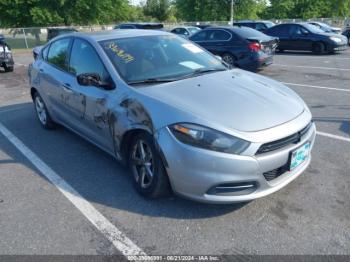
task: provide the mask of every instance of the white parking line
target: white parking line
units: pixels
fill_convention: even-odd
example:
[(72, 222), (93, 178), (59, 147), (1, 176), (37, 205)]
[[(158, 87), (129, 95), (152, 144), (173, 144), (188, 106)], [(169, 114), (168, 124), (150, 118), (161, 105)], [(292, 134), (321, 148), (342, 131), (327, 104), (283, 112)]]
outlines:
[(350, 89), (333, 88), (331, 87), (316, 86), (312, 85), (300, 84), (293, 83), (281, 82), (286, 85), (297, 86), (308, 87), (322, 89), (332, 90), (339, 91), (350, 92)]
[(286, 67), (305, 68), (316, 69), (331, 70), (348, 71), (350, 71), (350, 69), (338, 68), (322, 67), (305, 66), (291, 65), (287, 65), (275, 63), (270, 65), (275, 66)]
[(70, 202), (98, 229), (124, 256), (133, 255), (146, 255), (143, 250), (142, 250), (109, 221), (73, 188), (47, 165), (33, 152), (27, 147), (12, 133), (3, 125), (0, 122), (0, 131), (23, 155), (47, 178)]
[(331, 134), (318, 131), (317, 130), (317, 135), (318, 135), (331, 138), (347, 142), (350, 142), (350, 138), (345, 137)]

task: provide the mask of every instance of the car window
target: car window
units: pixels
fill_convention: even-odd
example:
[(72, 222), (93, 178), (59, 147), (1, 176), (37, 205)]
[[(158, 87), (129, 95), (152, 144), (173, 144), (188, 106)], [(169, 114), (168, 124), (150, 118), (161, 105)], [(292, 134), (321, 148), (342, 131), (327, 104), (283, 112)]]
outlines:
[(290, 35), (301, 35), (306, 34), (309, 32), (306, 29), (301, 26), (297, 25), (292, 25), (290, 28)]
[(114, 66), (124, 80), (129, 83), (139, 81), (143, 81), (147, 79), (171, 79), (184, 77), (199, 70), (209, 71), (214, 70), (225, 70), (227, 69), (222, 62), (201, 48), (189, 41), (181, 37), (174, 35), (159, 35), (154, 36), (144, 36), (127, 38), (113, 39), (99, 42)]
[(102, 62), (94, 48), (87, 42), (83, 40), (79, 39), (75, 39), (73, 44), (70, 58), (70, 62), (69, 71), (75, 75), (78, 75), (86, 73), (95, 73), (100, 76), (102, 81), (107, 82), (109, 81), (109, 75), (104, 66)]
[(266, 28), (266, 26), (262, 23), (256, 23), (255, 25), (255, 29), (259, 31), (267, 29)]
[(276, 26), (272, 28), (267, 32), (270, 34), (276, 36), (286, 37), (290, 35), (289, 34), (290, 26), (288, 25), (278, 25), (280, 26)]
[(56, 66), (64, 70), (68, 70), (67, 61), (69, 46), (70, 46), (71, 38), (63, 38), (65, 39), (60, 39), (53, 42), (50, 46), (50, 48), (47, 57), (47, 61), (51, 64)]
[(201, 31), (192, 36), (191, 39), (193, 41), (204, 41), (208, 38), (207, 37), (208, 32), (211, 32), (211, 30), (204, 30), (202, 31)]
[(222, 30), (213, 30), (212, 33), (209, 34), (208, 40), (213, 41), (226, 41), (230, 39), (231, 38), (231, 34), (226, 31)]

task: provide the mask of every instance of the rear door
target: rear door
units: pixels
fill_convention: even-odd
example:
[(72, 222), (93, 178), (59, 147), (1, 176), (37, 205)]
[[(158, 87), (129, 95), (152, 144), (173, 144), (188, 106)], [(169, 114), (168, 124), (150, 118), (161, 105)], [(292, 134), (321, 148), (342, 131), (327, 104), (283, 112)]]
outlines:
[(62, 98), (62, 95), (64, 91), (64, 84), (69, 76), (68, 69), (69, 50), (71, 45), (72, 40), (71, 36), (66, 38), (62, 38), (51, 43), (51, 45), (46, 47), (45, 48), (42, 53), (43, 57), (38, 64), (40, 80), (40, 89), (39, 91), (54, 117), (64, 122), (66, 121), (66, 118), (64, 102)]
[(214, 30), (209, 30), (207, 40), (207, 47), (206, 47), (209, 51), (215, 55), (219, 55), (220, 56), (225, 53), (230, 52), (236, 47), (234, 46), (238, 43), (233, 43), (231, 42), (232, 36), (233, 38), (232, 33), (226, 30), (222, 29), (212, 29)]

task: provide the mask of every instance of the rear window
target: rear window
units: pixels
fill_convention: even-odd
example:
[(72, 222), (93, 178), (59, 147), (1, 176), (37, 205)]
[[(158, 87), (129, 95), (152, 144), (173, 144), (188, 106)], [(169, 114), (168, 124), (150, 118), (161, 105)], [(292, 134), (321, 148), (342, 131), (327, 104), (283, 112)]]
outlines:
[(234, 28), (233, 31), (238, 35), (243, 38), (248, 39), (246, 38), (257, 37), (266, 37), (266, 35), (256, 30), (247, 27), (244, 27), (240, 28)]

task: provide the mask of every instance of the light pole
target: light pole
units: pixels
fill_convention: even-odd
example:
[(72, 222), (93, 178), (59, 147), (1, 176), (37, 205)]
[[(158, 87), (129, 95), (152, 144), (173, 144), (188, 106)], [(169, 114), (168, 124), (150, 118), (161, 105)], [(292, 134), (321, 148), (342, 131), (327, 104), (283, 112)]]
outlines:
[(234, 0), (231, 0), (231, 15), (230, 22), (232, 26), (233, 22), (234, 9), (233, 6), (234, 8)]

